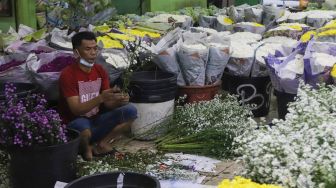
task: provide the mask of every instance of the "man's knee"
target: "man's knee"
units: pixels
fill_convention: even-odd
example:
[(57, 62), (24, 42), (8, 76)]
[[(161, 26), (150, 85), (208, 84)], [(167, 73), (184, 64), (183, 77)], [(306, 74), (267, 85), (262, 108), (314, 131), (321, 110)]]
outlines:
[(83, 130), (81, 133), (80, 131), (80, 136), (84, 138), (91, 138), (92, 134), (91, 130), (90, 129), (87, 129)]
[[(89, 120), (86, 118), (78, 118), (69, 123), (68, 127), (72, 129), (74, 129), (78, 131), (82, 134), (82, 132), (84, 132), (83, 134), (91, 134), (91, 133), (90, 128), (91, 130), (91, 124), (90, 120)], [(88, 133), (89, 131), (90, 133)]]
[(125, 114), (126, 118), (125, 116), (126, 120), (133, 120), (137, 118), (137, 109), (132, 104), (128, 104), (122, 107), (123, 114)]

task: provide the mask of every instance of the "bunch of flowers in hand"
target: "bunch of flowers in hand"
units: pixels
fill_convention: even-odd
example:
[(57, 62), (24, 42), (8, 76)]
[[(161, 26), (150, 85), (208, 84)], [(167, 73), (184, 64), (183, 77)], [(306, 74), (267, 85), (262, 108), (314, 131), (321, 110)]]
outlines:
[(12, 84), (5, 84), (5, 101), (1, 102), (0, 107), (0, 146), (4, 148), (15, 147), (21, 147), (48, 146), (67, 142), (67, 139), (65, 127), (61, 122), (60, 116), (55, 110), (47, 109), (47, 101), (42, 96), (35, 94), (28, 95), (26, 98), (18, 98), (16, 95), (16, 87)]
[(289, 105), (289, 113), (286, 117), (286, 120), (273, 120), (274, 126), (270, 127), (266, 126), (259, 128), (241, 136), (236, 139), (240, 146), (236, 151), (241, 154), (245, 170), (241, 174), (248, 177), (255, 181), (266, 183), (280, 184), (285, 187), (296, 188), (324, 188), (336, 186), (336, 149), (336, 86), (321, 86), (316, 91), (309, 86), (301, 84), (296, 101)]
[(137, 71), (141, 71), (143, 67), (151, 61), (153, 57), (153, 55), (150, 50), (151, 46), (151, 41), (145, 37), (146, 38), (142, 38), (138, 37), (133, 41), (123, 41), (125, 48), (127, 52), (127, 58), (128, 65), (124, 70), (122, 76), (122, 92), (127, 93), (130, 82), (130, 80), (132, 73)]

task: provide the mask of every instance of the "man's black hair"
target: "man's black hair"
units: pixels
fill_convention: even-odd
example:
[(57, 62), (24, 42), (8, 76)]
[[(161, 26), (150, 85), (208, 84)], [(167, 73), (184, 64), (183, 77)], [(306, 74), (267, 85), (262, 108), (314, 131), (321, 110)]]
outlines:
[(82, 31), (84, 32), (79, 32), (75, 34), (72, 38), (72, 43), (73, 49), (77, 49), (81, 44), (82, 40), (95, 40), (97, 43), (97, 40), (95, 34), (92, 32), (86, 31)]

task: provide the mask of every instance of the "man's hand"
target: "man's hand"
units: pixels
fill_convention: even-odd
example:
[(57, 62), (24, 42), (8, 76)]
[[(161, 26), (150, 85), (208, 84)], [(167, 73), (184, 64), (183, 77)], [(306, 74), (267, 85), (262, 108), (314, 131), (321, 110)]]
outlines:
[(124, 93), (120, 93), (116, 94), (116, 96), (120, 104), (120, 105), (124, 105), (128, 103), (129, 101), (129, 95)]
[(115, 96), (114, 90), (112, 89), (108, 89), (103, 91), (102, 92), (100, 96), (101, 100), (101, 103), (104, 103), (109, 101), (114, 100)]
[[(113, 93), (113, 97), (112, 98), (110, 94), (106, 94), (106, 100), (103, 101), (106, 107), (107, 107), (111, 109), (127, 104), (129, 101), (129, 96), (130, 95), (121, 93), (121, 89), (116, 86), (112, 87), (114, 88), (107, 90), (102, 91), (104, 92), (111, 93), (111, 92)], [(103, 92), (101, 95), (103, 96)]]

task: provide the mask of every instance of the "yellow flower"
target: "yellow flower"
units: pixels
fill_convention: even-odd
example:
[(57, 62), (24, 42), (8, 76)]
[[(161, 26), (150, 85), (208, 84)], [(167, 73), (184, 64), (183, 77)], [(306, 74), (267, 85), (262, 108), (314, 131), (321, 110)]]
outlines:
[(23, 40), (27, 42), (37, 41), (41, 39), (45, 34), (47, 32), (47, 28), (42, 28), (44, 29), (41, 29), (35, 32), (24, 37)]
[(219, 184), (218, 188), (282, 188), (279, 186), (274, 185), (260, 184), (256, 183), (251, 181), (250, 179), (246, 179), (242, 177), (238, 176), (237, 176), (232, 180), (225, 179)]
[(336, 28), (336, 20), (332, 20), (332, 21), (328, 23), (323, 27), (321, 27), (326, 29), (329, 28)]
[(309, 31), (307, 32), (301, 36), (300, 41), (305, 43), (309, 41), (311, 39), (312, 35), (315, 36), (317, 35), (317, 32), (315, 31)]
[(228, 25), (232, 25), (234, 23), (233, 20), (229, 19), (231, 18), (225, 17), (223, 21), (224, 21), (224, 23)]
[(106, 33), (110, 31), (111, 29), (112, 28), (107, 25), (100, 25), (102, 26), (97, 26), (94, 28), (94, 32), (98, 32), (98, 31), (102, 33)]
[(107, 33), (107, 35), (114, 39), (122, 40), (127, 41), (135, 41), (135, 37), (124, 34), (116, 33)]
[(264, 25), (257, 23), (258, 22), (253, 22), (253, 26), (259, 27), (263, 27)]
[(110, 37), (106, 36), (99, 36), (98, 38), (97, 36), (97, 41), (100, 42), (100, 40), (103, 44), (105, 49), (106, 48), (116, 48), (121, 49), (125, 47), (119, 42), (121, 41), (111, 39)]
[(328, 36), (332, 36), (336, 35), (336, 29), (332, 29), (324, 31), (320, 33), (319, 32), (317, 36), (319, 37)]
[(302, 26), (298, 24), (291, 24), (283, 23), (285, 24), (281, 24), (279, 25), (286, 26), (293, 29), (298, 31), (302, 31)]
[(331, 75), (335, 80), (336, 76), (336, 63), (333, 67), (331, 73)]
[(152, 38), (158, 38), (162, 36), (158, 33), (151, 32), (138, 30), (139, 29), (118, 29), (122, 32), (130, 35), (141, 37), (145, 37), (146, 35)]

